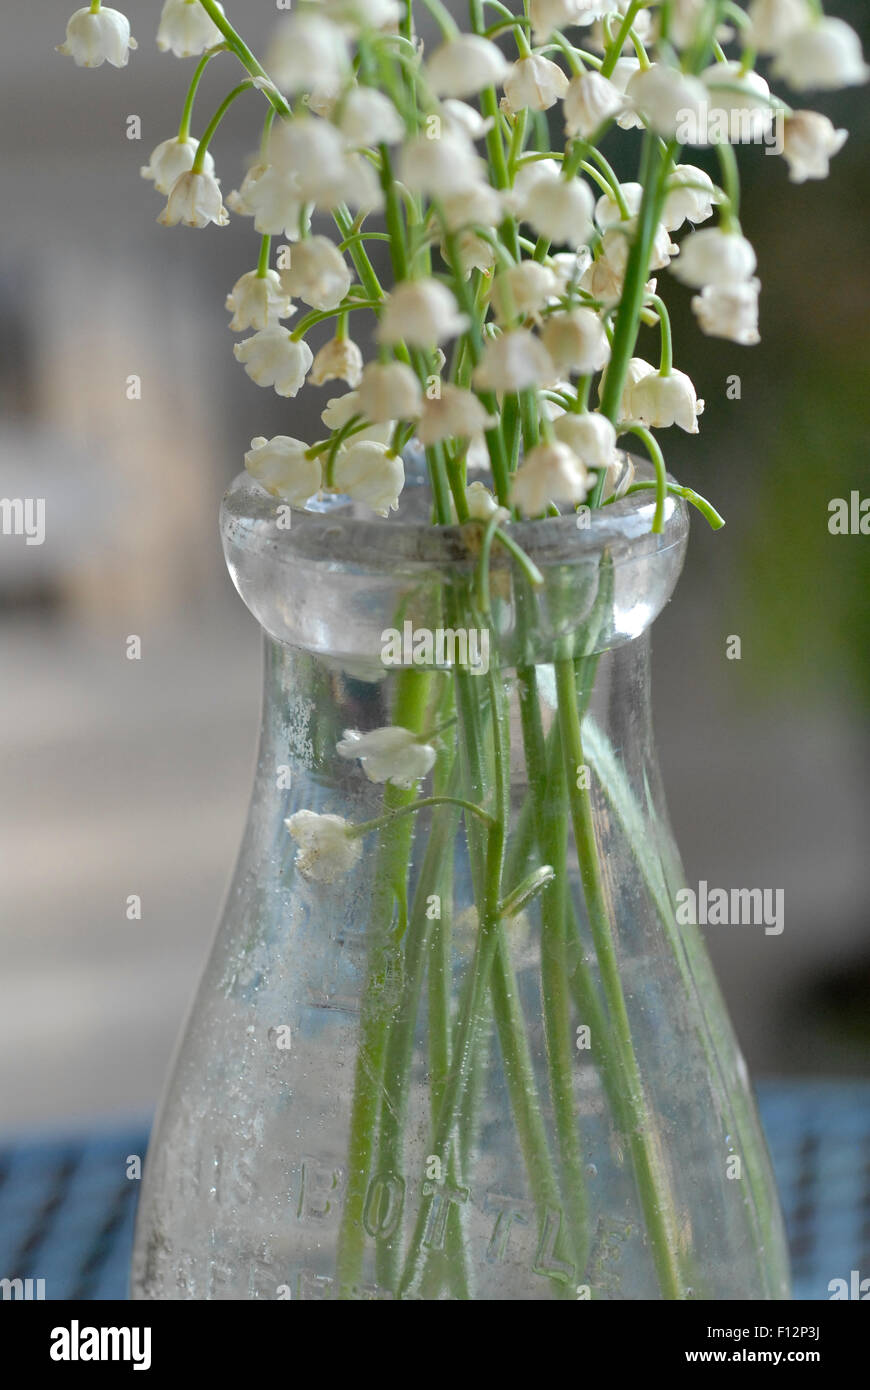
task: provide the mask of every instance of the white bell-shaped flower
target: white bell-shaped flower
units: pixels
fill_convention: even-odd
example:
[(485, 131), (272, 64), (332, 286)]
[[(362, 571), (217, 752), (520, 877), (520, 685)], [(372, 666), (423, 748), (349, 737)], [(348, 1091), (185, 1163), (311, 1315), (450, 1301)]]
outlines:
[(709, 93), (709, 108), (707, 112), (708, 136), (712, 142), (717, 121), (724, 137), (731, 143), (761, 142), (773, 126), (774, 112), (770, 103), (770, 92), (768, 84), (760, 74), (752, 70), (743, 72), (738, 61), (716, 62), (701, 73), (701, 79)]
[(257, 271), (250, 271), (241, 276), (226, 299), (225, 308), (233, 314), (229, 328), (236, 333), (248, 329), (261, 330), (278, 320), (289, 317), (295, 312), (289, 297), (282, 289), (278, 272), (269, 268), (262, 277)]
[(444, 382), (437, 397), (424, 399), (422, 415), (417, 430), (418, 439), (427, 447), (449, 438), (470, 438), (479, 435), (497, 423), (496, 418), (489, 415), (479, 398), (470, 390)]
[(703, 412), (704, 402), (698, 400), (694, 386), (689, 377), (683, 372), (673, 370), (667, 376), (657, 372), (648, 373), (632, 387), (630, 394), (630, 408), (633, 418), (652, 428), (664, 428), (675, 424), (688, 433), (698, 433), (698, 416)]
[[(320, 417), (325, 426), (332, 432), (339, 430), (349, 422), (353, 416), (362, 414), (357, 389), (352, 389), (343, 395), (329, 399)], [(360, 442), (364, 440), (372, 440), (379, 443), (388, 444), (392, 437), (396, 421), (387, 421), (380, 424), (369, 424), (355, 431), (351, 437), (351, 442)]]
[(541, 443), (531, 449), (524, 462), (512, 477), (510, 494), (512, 503), (524, 517), (535, 517), (544, 512), (550, 503), (577, 504), (585, 499), (589, 485), (588, 473), (582, 461), (568, 445), (558, 441), (551, 443)]
[(309, 375), (309, 380), (313, 385), (320, 386), (331, 380), (344, 380), (350, 388), (357, 388), (361, 381), (363, 369), (363, 359), (361, 351), (357, 344), (347, 337), (335, 337), (322, 346), (316, 354)]
[(558, 277), (552, 269), (535, 260), (527, 259), (511, 266), (496, 276), (491, 289), (491, 300), (497, 319), (504, 323), (516, 317), (525, 318), (537, 318), (541, 310), (559, 291)]
[(292, 95), (302, 91), (331, 91), (339, 88), (350, 69), (350, 51), (347, 37), (341, 28), (327, 17), (312, 10), (302, 10), (282, 19), (269, 45), (265, 60), (266, 67), (276, 85), (283, 91)]
[(682, 242), (679, 259), (671, 267), (673, 274), (685, 284), (699, 288), (709, 285), (727, 286), (746, 281), (753, 276), (757, 264), (755, 252), (750, 242), (740, 234), (716, 227), (693, 232)]
[(385, 93), (370, 87), (358, 86), (350, 89), (341, 100), (335, 123), (343, 136), (348, 147), (357, 149), (382, 143), (393, 144), (403, 139), (405, 132), (404, 122), (392, 101)]
[(594, 469), (608, 466), (612, 461), (616, 446), (616, 431), (609, 419), (597, 412), (585, 412), (566, 411), (554, 421), (553, 429), (558, 440), (567, 445), (587, 467)]
[[(169, 194), (176, 180), (192, 168), (199, 142), (191, 136), (182, 141), (176, 137), (160, 143), (152, 152), (148, 164), (140, 169), (141, 177), (153, 181), (157, 191), (165, 196)], [(209, 151), (205, 152), (202, 171), (213, 176), (215, 169), (214, 161)]]
[(443, 43), (434, 50), (424, 67), (424, 74), (430, 90), (439, 97), (463, 98), (475, 95), (488, 87), (499, 85), (511, 67), (497, 46), (492, 41), (475, 34), (460, 34)]
[(245, 456), (246, 471), (270, 494), (295, 506), (302, 506), (321, 488), (322, 474), (320, 459), (307, 457), (308, 445), (302, 441), (288, 436), (278, 435), (269, 440), (259, 436), (251, 441), (251, 450)]
[(223, 205), (219, 181), (211, 174), (204, 171), (195, 173), (191, 170), (180, 175), (171, 187), (166, 206), (157, 220), (161, 225), (170, 226), (181, 224), (195, 228), (203, 228), (211, 223), (221, 226), (228, 224), (229, 218), (227, 210)]
[[(162, 52), (171, 51), (176, 57), (185, 58), (198, 55), (223, 41), (223, 35), (197, 0), (165, 0), (161, 14), (156, 40), (158, 49)], [(224, 9), (220, 3), (216, 7), (223, 15)]]
[(273, 386), (277, 394), (284, 397), (294, 397), (303, 385), (314, 356), (306, 341), (292, 339), (290, 331), (276, 324), (233, 346), (234, 357), (243, 365), (248, 376), (260, 386)]
[[(635, 357), (630, 359), (626, 372), (618, 413), (618, 419), (623, 420), (635, 418), (632, 410), (631, 397), (635, 386), (647, 376), (655, 373), (656, 369), (653, 365), (643, 359)], [(606, 373), (602, 376), (599, 386), (599, 400), (602, 394), (606, 378)]]
[(747, 9), (750, 22), (746, 35), (746, 41), (763, 56), (776, 53), (793, 33), (805, 28), (811, 23), (815, 12), (809, 0), (752, 0)]
[[(227, 202), (235, 210), (250, 209), (256, 231), (262, 234), (276, 235), (283, 234), (293, 243), (302, 237), (301, 221), (307, 205), (300, 195), (297, 181), (288, 173), (279, 171), (271, 166), (265, 166), (257, 175), (248, 174), (238, 195), (231, 195)], [(306, 216), (306, 228), (310, 221), (310, 216)]]
[(588, 70), (571, 79), (563, 101), (566, 132), (572, 136), (591, 137), (604, 123), (620, 114), (625, 107), (625, 97), (615, 84), (594, 70)]
[(535, 54), (517, 59), (504, 79), (505, 107), (512, 115), (524, 109), (544, 111), (550, 108), (568, 91), (569, 80), (562, 68), (550, 59)]
[(647, 69), (636, 72), (627, 82), (626, 95), (637, 112), (645, 118), (650, 128), (663, 137), (671, 139), (677, 134), (683, 143), (703, 143), (701, 137), (705, 123), (704, 118), (709, 102), (708, 88), (697, 78), (683, 73), (677, 68), (660, 63), (656, 63)]
[(66, 56), (71, 56), (78, 67), (99, 68), (105, 61), (118, 68), (127, 66), (130, 51), (137, 48), (136, 40), (131, 37), (129, 20), (120, 12), (103, 6), (97, 13), (92, 13), (90, 7), (84, 7), (74, 12), (67, 25), (65, 42), (57, 47), (57, 51)]
[(430, 348), (463, 332), (468, 326), (467, 317), (460, 312), (454, 295), (447, 286), (433, 278), (399, 283), (388, 299), (377, 332), (377, 338), (380, 343), (389, 345), (403, 342), (412, 347)]
[(617, 117), (617, 125), (623, 129), (643, 128), (643, 122), (626, 96), (627, 84), (640, 70), (640, 62), (636, 56), (625, 56), (618, 59), (609, 79), (625, 99), (623, 112)]
[(398, 178), (411, 191), (438, 198), (473, 190), (486, 181), (486, 166), (469, 139), (453, 130), (444, 130), (438, 138), (429, 139), (426, 135), (417, 136), (406, 142), (402, 149), (398, 163)]
[(290, 176), (300, 199), (328, 209), (343, 199), (342, 186), (346, 176), (348, 157), (342, 133), (329, 122), (315, 115), (299, 115), (292, 119), (278, 120), (273, 125), (268, 144), (268, 159), (279, 173)]
[(564, 312), (555, 313), (548, 316), (541, 333), (543, 343), (560, 375), (589, 375), (601, 370), (610, 359), (611, 349), (603, 324), (597, 314), (585, 307), (580, 307)]
[(473, 142), (483, 138), (494, 125), (494, 117), (485, 117), (472, 105), (457, 98), (446, 98), (441, 101), (439, 114), (447, 131), (460, 135)]
[[(498, 525), (510, 521), (510, 509), (501, 506), (492, 492), (480, 480), (476, 480), (465, 488), (465, 494), (469, 520), (487, 523), (494, 517), (498, 517)], [(454, 502), (451, 495), (451, 513), (454, 520), (458, 520)]]
[(343, 738), (336, 744), (336, 752), (345, 759), (358, 759), (368, 780), (378, 783), (389, 782), (403, 789), (410, 789), (430, 771), (436, 759), (436, 750), (412, 731), (400, 726), (386, 726), (363, 734), (356, 730), (345, 730)]
[(315, 309), (326, 311), (336, 308), (346, 297), (352, 281), (351, 271), (340, 250), (327, 236), (313, 235), (298, 242), (289, 249), (289, 263), (281, 271), (282, 289), (292, 298), (299, 298)]
[(504, 214), (502, 201), (497, 191), (486, 184), (479, 184), (462, 191), (449, 194), (442, 200), (442, 208), (446, 224), (449, 230), (456, 231), (464, 227), (473, 226), (491, 229), (497, 226)]
[(790, 182), (801, 183), (809, 179), (824, 179), (829, 175), (829, 160), (840, 151), (848, 137), (846, 129), (836, 129), (828, 117), (816, 111), (796, 111), (785, 119), (783, 131), (783, 155), (789, 167)]
[(708, 219), (712, 214), (717, 195), (712, 179), (704, 170), (692, 165), (676, 165), (668, 178), (668, 192), (665, 200), (662, 217), (663, 224), (670, 231), (679, 230), (687, 220), (696, 225)]
[(368, 506), (381, 516), (387, 517), (390, 510), (396, 510), (405, 479), (402, 458), (388, 446), (371, 440), (359, 441), (355, 435), (353, 441), (345, 448), (339, 450), (336, 457), (333, 477), (336, 491)]
[(357, 864), (362, 854), (363, 847), (361, 838), (349, 836), (350, 824), (341, 816), (329, 814), (321, 814), (305, 809), (296, 812), (283, 822), (298, 847), (295, 859), (295, 866), (303, 876), (315, 882), (332, 883), (344, 876)]
[(589, 243), (594, 235), (593, 220), (594, 198), (589, 186), (579, 177), (568, 179), (544, 173), (532, 182), (527, 200), (524, 217), (538, 234), (550, 240), (576, 247)]
[(422, 391), (417, 377), (411, 367), (401, 362), (370, 362), (364, 369), (358, 391), (359, 406), (365, 418), (375, 423), (402, 420), (415, 420), (420, 414), (423, 406)]
[[(596, 224), (603, 231), (621, 222), (623, 218), (622, 210), (612, 193), (601, 194), (596, 202), (594, 215)], [(636, 215), (640, 209), (643, 193), (643, 186), (635, 182), (620, 183), (620, 193), (631, 217)]]
[(487, 340), (479, 362), (473, 373), (473, 383), (478, 389), (513, 394), (529, 387), (553, 383), (558, 378), (558, 373), (543, 343), (529, 329), (520, 328)]
[(760, 282), (756, 277), (730, 286), (707, 286), (697, 295), (692, 298), (692, 307), (702, 331), (709, 336), (726, 339), (742, 345), (756, 345), (760, 340), (758, 325), (758, 305)]
[(529, 13), (532, 24), (533, 39), (536, 45), (544, 45), (554, 30), (563, 30), (570, 27), (587, 25), (613, 11), (615, 3), (596, 3), (590, 4), (588, 0), (530, 0)]
[(860, 40), (857, 34), (846, 22), (834, 17), (818, 18), (808, 27), (796, 31), (787, 38), (778, 52), (772, 69), (775, 76), (783, 78), (795, 91), (814, 90), (834, 90), (866, 83), (870, 77), (870, 68), (864, 62)]

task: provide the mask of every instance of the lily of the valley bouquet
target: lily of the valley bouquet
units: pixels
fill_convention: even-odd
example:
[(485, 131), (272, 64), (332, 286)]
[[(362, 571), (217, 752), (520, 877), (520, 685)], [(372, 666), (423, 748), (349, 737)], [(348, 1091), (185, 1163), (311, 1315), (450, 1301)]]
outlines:
[[(217, 0), (165, 0), (156, 43), (193, 67), (180, 119), (141, 171), (165, 200), (160, 223), (202, 229), (248, 218), (259, 241), (227, 298), (235, 355), (253, 381), (288, 398), (286, 434), (252, 439), (243, 494), (261, 517), (286, 513), (296, 531), (347, 514), (381, 525), (387, 554), (413, 490), (450, 546), (440, 628), (476, 637), (457, 655), (413, 622), (414, 597), (406, 594), (373, 672), (345, 663), (348, 688), (390, 693), (356, 701), (358, 727), (337, 728), (308, 758), (323, 783), (341, 775), (381, 800), (374, 815), (353, 816), (315, 798), (283, 817), (285, 872), (326, 920), (347, 884), (367, 884), (364, 964), (341, 1140), (317, 1235), (286, 1237), (295, 1297), (778, 1297), (785, 1286), (778, 1221), (758, 1125), (695, 926), (675, 912), (678, 882), (648, 751), (631, 760), (632, 719), (612, 719), (622, 643), (638, 637), (668, 595), (646, 602), (642, 585), (681, 548), (688, 505), (720, 527), (714, 506), (668, 476), (659, 430), (697, 432), (703, 411), (665, 305), (671, 276), (690, 287), (699, 332), (748, 346), (759, 342), (757, 256), (741, 223), (736, 145), (764, 142), (793, 182), (824, 178), (847, 133), (801, 103), (805, 94), (868, 81), (857, 35), (814, 0), (526, 0), (471, 0), (462, 18), (439, 0), (299, 0), (259, 58)], [(62, 51), (82, 66), (125, 65), (134, 43), (126, 17), (96, 1), (71, 17)], [(236, 190), (224, 196), (214, 160), (221, 122), (261, 108), (259, 150)], [(208, 119), (201, 111), (200, 79), (211, 64), (225, 66), (234, 85)], [(319, 438), (299, 437), (297, 393), (324, 388)], [(621, 181), (610, 162), (618, 148), (636, 160), (637, 179)], [(303, 1167), (296, 1217), (302, 1223), (312, 1179)], [(566, 560), (566, 526), (584, 562), (576, 572)], [(434, 37), (423, 46), (414, 23), (420, 8)], [(643, 962), (661, 963), (661, 997)], [(152, 1248), (172, 1246), (168, 1226)]]

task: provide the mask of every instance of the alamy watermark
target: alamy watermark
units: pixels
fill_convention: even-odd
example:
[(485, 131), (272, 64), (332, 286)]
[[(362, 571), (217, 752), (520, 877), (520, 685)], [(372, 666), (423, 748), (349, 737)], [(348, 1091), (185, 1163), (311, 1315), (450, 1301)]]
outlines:
[(782, 108), (767, 108), (762, 105), (730, 108), (711, 106), (698, 109), (684, 108), (676, 114), (675, 138), (680, 144), (694, 146), (711, 146), (719, 144), (763, 144), (767, 155), (781, 155), (784, 148), (784, 126), (785, 114)]
[(434, 628), (415, 628), (411, 620), (406, 620), (401, 630), (394, 628), (384, 630), (381, 635), (381, 660), (383, 665), (396, 667), (419, 666), (441, 668), (458, 667), (476, 676), (487, 674), (489, 669), (490, 635), (488, 628)]
[(0, 533), (4, 536), (24, 536), (26, 545), (42, 545), (45, 538), (45, 498), (0, 498)]
[(706, 880), (700, 880), (696, 890), (688, 887), (678, 890), (675, 896), (677, 908), (676, 921), (682, 925), (763, 925), (766, 935), (780, 935), (784, 928), (784, 889), (738, 888), (709, 888)]

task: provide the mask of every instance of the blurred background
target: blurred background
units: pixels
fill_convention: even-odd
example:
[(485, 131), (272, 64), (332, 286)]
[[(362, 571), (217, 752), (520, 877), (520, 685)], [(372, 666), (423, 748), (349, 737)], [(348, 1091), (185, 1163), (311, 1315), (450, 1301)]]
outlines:
[[(307, 434), (331, 388), (287, 402), (256, 387), (234, 361), (223, 299), (239, 275), (255, 265), (258, 243), (247, 218), (198, 233), (156, 225), (163, 201), (138, 174), (154, 146), (174, 133), (191, 67), (155, 50), (158, 0), (126, 0), (139, 50), (126, 70), (84, 71), (57, 55), (72, 0), (5, 6), (0, 47), (0, 496), (46, 498), (46, 543), (0, 537), (2, 683), (0, 839), (0, 1128), (6, 1136), (94, 1116), (145, 1115), (153, 1108), (218, 916), (245, 817), (258, 723), (260, 635), (224, 572), (217, 531), (218, 500), (255, 434)], [(789, 184), (785, 164), (754, 146), (743, 151), (743, 227), (757, 248), (762, 282), (762, 345), (750, 350), (700, 336), (689, 311), (689, 293), (663, 273), (674, 318), (676, 365), (689, 370), (707, 404), (698, 439), (671, 432), (666, 442), (671, 472), (708, 495), (728, 519), (717, 535), (695, 519), (686, 573), (655, 634), (655, 709), (664, 779), (689, 881), (785, 889), (785, 932), (775, 937), (751, 927), (708, 928), (708, 939), (753, 1074), (866, 1077), (870, 1052), (867, 712), (870, 695), (870, 538), (828, 533), (828, 500), (870, 491), (867, 322), (870, 305), (870, 226), (866, 189), (870, 109), (866, 87), (811, 102), (851, 131), (826, 183)], [(213, 145), (225, 193), (239, 184), (259, 131), (255, 100), (235, 106)], [(261, 48), (275, 20), (275, 0), (246, 0), (244, 35)], [(199, 95), (195, 134), (224, 92), (229, 58), (211, 64)], [(838, 0), (833, 8), (870, 39), (865, 5)], [(127, 898), (141, 896), (142, 920), (127, 920)], [(141, 638), (141, 660), (127, 660), (127, 639)], [(128, 116), (141, 118), (141, 140), (128, 139)], [(731, 636), (741, 637), (741, 659), (726, 656)], [(728, 399), (727, 380), (740, 376), (740, 399)], [(128, 399), (128, 378), (140, 378), (141, 399)]]

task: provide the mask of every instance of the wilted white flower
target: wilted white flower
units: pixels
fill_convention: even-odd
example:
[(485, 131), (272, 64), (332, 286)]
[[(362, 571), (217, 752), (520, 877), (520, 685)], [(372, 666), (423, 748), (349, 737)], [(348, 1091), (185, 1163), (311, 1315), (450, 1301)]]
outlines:
[(513, 114), (526, 108), (538, 111), (548, 110), (560, 98), (564, 96), (570, 82), (564, 71), (554, 62), (540, 55), (533, 55), (518, 59), (512, 66), (504, 81), (505, 102), (507, 110)]
[(672, 370), (667, 376), (655, 371), (645, 375), (631, 388), (629, 401), (631, 416), (651, 428), (666, 427), (675, 424), (688, 433), (698, 433), (697, 417), (703, 412), (704, 402), (697, 399), (695, 389), (689, 377), (680, 371)]
[(403, 121), (392, 101), (385, 93), (370, 87), (358, 86), (353, 88), (342, 98), (336, 123), (350, 148), (359, 148), (383, 143), (392, 144), (402, 139), (405, 132)]
[(251, 451), (245, 455), (245, 465), (248, 472), (270, 494), (301, 508), (320, 488), (322, 480), (320, 459), (307, 457), (308, 445), (302, 441), (288, 436), (278, 435), (269, 440), (259, 436), (251, 441)]
[(870, 68), (864, 63), (860, 40), (855, 31), (844, 21), (833, 17), (816, 18), (808, 27), (793, 32), (784, 42), (778, 52), (773, 67), (774, 75), (784, 78), (794, 90), (833, 90), (866, 83), (870, 74)]
[(845, 129), (836, 129), (828, 117), (815, 111), (798, 111), (785, 118), (783, 133), (783, 156), (788, 164), (790, 182), (801, 183), (809, 179), (823, 179), (829, 175), (829, 160), (842, 148), (849, 134)]
[(377, 331), (378, 341), (383, 344), (395, 344), (403, 341), (409, 346), (425, 348), (431, 347), (463, 332), (468, 325), (467, 317), (460, 313), (454, 296), (447, 286), (433, 278), (399, 283), (389, 297)]
[(751, 23), (746, 39), (759, 53), (767, 55), (777, 52), (794, 32), (806, 28), (811, 22), (814, 12), (809, 0), (752, 0), (747, 10)]
[(510, 67), (499, 49), (492, 41), (475, 34), (460, 34), (443, 43), (432, 54), (424, 66), (424, 73), (430, 89), (438, 96), (461, 98), (475, 95), (487, 87), (500, 84)]
[(584, 412), (566, 411), (555, 420), (553, 427), (557, 439), (568, 446), (587, 467), (594, 469), (607, 466), (611, 462), (616, 446), (616, 431), (609, 419), (597, 412)]
[(588, 490), (589, 478), (585, 466), (569, 446), (561, 442), (537, 444), (529, 453), (524, 462), (511, 479), (511, 501), (523, 516), (532, 517), (540, 515), (551, 502), (575, 504), (584, 501)]
[(708, 127), (711, 131), (715, 122), (720, 121), (727, 139), (732, 143), (761, 142), (773, 125), (774, 113), (770, 103), (770, 92), (768, 84), (754, 69), (743, 72), (738, 61), (716, 62), (701, 73), (701, 79), (710, 94), (710, 105), (707, 114)]
[(727, 286), (751, 279), (756, 267), (756, 255), (750, 242), (741, 235), (717, 227), (694, 232), (683, 241), (679, 258), (672, 267), (673, 274), (684, 283), (699, 288), (709, 285)]
[(431, 770), (436, 758), (435, 749), (412, 731), (400, 726), (386, 726), (364, 734), (356, 730), (345, 730), (343, 739), (337, 743), (336, 750), (342, 758), (359, 760), (368, 779), (373, 782), (389, 782), (401, 788), (410, 789)]
[(698, 78), (682, 73), (679, 69), (655, 62), (649, 69), (636, 72), (627, 83), (626, 94), (636, 110), (645, 117), (650, 129), (667, 138), (673, 138), (680, 126), (687, 122), (700, 128), (709, 100), (707, 88)]
[(366, 418), (374, 423), (401, 420), (415, 420), (422, 410), (422, 390), (417, 377), (411, 367), (401, 362), (380, 363), (372, 362), (365, 367), (358, 390), (359, 407)]
[(336, 490), (370, 507), (379, 514), (386, 517), (390, 510), (398, 509), (398, 499), (404, 485), (404, 469), (402, 459), (386, 445), (370, 440), (360, 440), (355, 436), (348, 446), (339, 450), (336, 456), (333, 478)]
[(292, 14), (281, 21), (270, 43), (265, 60), (267, 69), (278, 87), (291, 95), (301, 91), (338, 89), (350, 67), (350, 52), (347, 38), (340, 27), (323, 15), (307, 10)]
[(587, 375), (599, 371), (606, 365), (610, 357), (610, 345), (603, 325), (599, 317), (591, 309), (581, 307), (562, 313), (556, 313), (549, 315), (541, 332), (542, 340), (559, 374), (572, 374)]
[(303, 384), (313, 360), (313, 354), (305, 341), (293, 339), (289, 330), (276, 324), (233, 346), (234, 355), (244, 366), (249, 377), (259, 385), (266, 387), (273, 386), (277, 394), (286, 397), (294, 397)]
[(363, 366), (363, 356), (357, 344), (347, 337), (335, 337), (320, 348), (314, 358), (309, 377), (312, 384), (319, 386), (330, 380), (343, 380), (352, 388), (358, 387), (362, 376)]
[[(156, 39), (158, 49), (163, 52), (170, 51), (177, 57), (182, 58), (199, 55), (209, 48), (222, 42), (223, 35), (197, 0), (165, 0), (162, 11)], [(217, 8), (224, 14), (223, 6), (218, 4)]]
[(545, 172), (533, 181), (526, 202), (524, 216), (537, 233), (555, 242), (565, 243), (575, 248), (588, 243), (595, 234), (592, 219), (594, 205), (593, 193), (581, 178), (564, 179), (559, 175), (554, 176)]
[(195, 173), (191, 170), (180, 175), (172, 186), (166, 206), (158, 218), (159, 223), (166, 226), (181, 224), (196, 228), (203, 228), (210, 223), (222, 226), (228, 224), (229, 216), (223, 204), (219, 184), (213, 175), (204, 171)]
[(603, 123), (621, 113), (625, 104), (625, 98), (615, 84), (594, 70), (588, 70), (571, 79), (563, 101), (566, 131), (571, 135), (588, 138), (596, 132)]
[(284, 824), (298, 846), (295, 862), (299, 871), (303, 876), (316, 882), (331, 883), (348, 873), (358, 862), (362, 853), (362, 839), (349, 836), (350, 823), (339, 815), (321, 814), (308, 810), (300, 810), (284, 820)]
[(279, 277), (276, 271), (270, 269), (262, 276), (256, 271), (246, 272), (236, 283), (226, 300), (225, 308), (234, 314), (230, 324), (231, 331), (237, 332), (249, 329), (261, 330), (277, 320), (288, 317), (294, 312), (290, 299), (282, 290)]
[(696, 224), (704, 221), (711, 216), (717, 197), (714, 185), (709, 175), (703, 170), (691, 165), (676, 165), (669, 177), (667, 194), (662, 215), (663, 225), (670, 231), (678, 230), (686, 221)]
[(527, 259), (511, 266), (497, 275), (491, 287), (491, 301), (497, 317), (502, 323), (516, 317), (536, 317), (547, 302), (558, 294), (559, 286), (558, 278), (553, 270), (534, 260)]
[(136, 49), (138, 45), (130, 33), (130, 24), (126, 17), (116, 10), (105, 7), (93, 14), (88, 6), (76, 11), (68, 21), (65, 42), (57, 47), (57, 51), (66, 56), (72, 56), (76, 65), (91, 68), (100, 66), (107, 61), (118, 69), (127, 65), (130, 51)]
[(412, 191), (439, 198), (475, 189), (486, 180), (486, 166), (467, 137), (453, 130), (443, 131), (438, 139), (430, 139), (423, 135), (414, 137), (403, 145), (398, 164), (398, 176), (401, 182)]
[(417, 431), (418, 437), (426, 448), (447, 438), (465, 438), (479, 435), (496, 424), (496, 419), (490, 416), (477, 396), (471, 391), (445, 382), (441, 387), (439, 396), (425, 399), (422, 414)]
[(692, 297), (692, 308), (702, 330), (706, 335), (730, 340), (742, 345), (753, 345), (761, 341), (758, 329), (758, 301), (760, 282), (756, 277), (746, 281), (727, 286), (706, 285), (699, 295)]
[[(169, 194), (178, 177), (192, 168), (199, 142), (191, 137), (183, 140), (176, 137), (162, 142), (152, 151), (148, 165), (141, 167), (140, 173), (143, 178), (154, 181), (156, 190), (165, 196)], [(213, 176), (215, 167), (210, 151), (205, 152), (202, 171)]]
[(347, 295), (352, 280), (351, 271), (340, 250), (327, 236), (314, 235), (305, 238), (293, 245), (289, 252), (289, 263), (281, 271), (281, 282), (284, 292), (290, 296), (301, 299), (315, 309), (326, 311), (336, 308)]
[(528, 387), (550, 383), (556, 380), (558, 373), (543, 343), (529, 329), (516, 329), (486, 342), (479, 362), (473, 373), (473, 384), (480, 389), (508, 393), (518, 392)]

